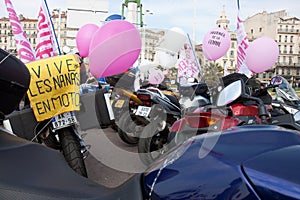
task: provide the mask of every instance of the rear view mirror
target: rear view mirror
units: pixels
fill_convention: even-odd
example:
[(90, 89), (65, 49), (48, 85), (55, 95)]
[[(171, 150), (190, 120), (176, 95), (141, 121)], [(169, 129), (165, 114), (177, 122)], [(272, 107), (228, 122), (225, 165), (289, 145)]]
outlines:
[(217, 106), (223, 106), (227, 105), (232, 102), (238, 98), (242, 95), (242, 80), (238, 80), (236, 81), (231, 83), (227, 86), (219, 93), (216, 103)]

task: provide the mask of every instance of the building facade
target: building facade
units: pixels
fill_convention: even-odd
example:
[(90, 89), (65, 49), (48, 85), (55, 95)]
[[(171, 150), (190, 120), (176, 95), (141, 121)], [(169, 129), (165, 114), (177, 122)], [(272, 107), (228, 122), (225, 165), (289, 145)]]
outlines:
[(288, 80), (294, 85), (298, 85), (300, 78), (300, 54), (299, 56), (300, 48), (300, 20), (295, 17), (289, 17), (285, 9), (277, 12), (267, 13), (266, 11), (259, 13), (247, 18), (244, 22), (245, 27), (247, 35), (250, 40), (254, 40), (260, 37), (265, 36), (269, 37), (273, 39), (277, 42), (279, 49), (279, 53), (278, 60), (272, 69), (258, 75), (261, 80), (270, 80), (271, 76), (279, 75), (284, 77)]
[[(0, 18), (0, 48), (12, 53), (14, 55), (18, 57), (17, 47), (16, 44), (12, 30), (9, 18), (3, 17), (4, 18)], [(67, 37), (66, 34), (67, 27), (66, 24), (66, 13), (62, 12), (58, 14), (57, 12), (53, 11), (51, 14), (51, 16), (53, 23), (54, 28), (61, 48), (62, 47), (66, 44)], [(38, 23), (38, 19), (31, 19), (27, 18), (22, 15), (19, 15), (19, 19), (24, 31), (26, 34), (29, 41), (31, 45), (35, 48), (37, 44), (37, 36), (38, 28), (37, 30)]]

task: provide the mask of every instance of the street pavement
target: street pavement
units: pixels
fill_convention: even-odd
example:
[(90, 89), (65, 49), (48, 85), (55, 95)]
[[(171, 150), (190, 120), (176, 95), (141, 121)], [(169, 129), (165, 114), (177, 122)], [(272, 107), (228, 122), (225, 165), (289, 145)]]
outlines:
[(121, 140), (117, 132), (110, 128), (105, 129), (91, 129), (81, 132), (84, 141), (90, 148), (90, 152), (88, 156), (85, 160), (86, 165), (89, 179), (93, 180), (98, 183), (107, 187), (112, 188), (116, 187), (127, 181), (131, 177), (136, 173), (142, 173), (146, 168), (141, 162), (137, 153), (137, 146), (132, 146), (128, 145)]

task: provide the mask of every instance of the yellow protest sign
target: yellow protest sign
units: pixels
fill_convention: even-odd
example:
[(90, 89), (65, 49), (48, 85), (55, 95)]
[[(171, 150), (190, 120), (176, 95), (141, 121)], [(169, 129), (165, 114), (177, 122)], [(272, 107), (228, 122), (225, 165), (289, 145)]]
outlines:
[(41, 121), (52, 117), (62, 113), (75, 110), (79, 110), (80, 96), (79, 92), (80, 88), (80, 65), (75, 56), (76, 55), (66, 55), (62, 56), (58, 56), (44, 59), (28, 63), (26, 65), (30, 72), (31, 78), (30, 87), (27, 93), (33, 110), (37, 121)]

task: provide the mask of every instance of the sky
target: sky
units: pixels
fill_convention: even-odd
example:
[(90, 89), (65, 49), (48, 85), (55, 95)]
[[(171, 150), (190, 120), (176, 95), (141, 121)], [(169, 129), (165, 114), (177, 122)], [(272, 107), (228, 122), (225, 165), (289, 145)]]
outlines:
[[(177, 27), (189, 34), (192, 38), (201, 43), (206, 33), (216, 27), (216, 21), (224, 8), (228, 19), (230, 20), (230, 28), (233, 32), (236, 28), (236, 17), (238, 13), (237, 0), (157, 0), (140, 0), (143, 6), (143, 10), (149, 10), (152, 14), (148, 14), (144, 15), (144, 22), (147, 28), (163, 28), (165, 29)], [(274, 12), (282, 10), (286, 10), (289, 16), (300, 18), (299, 9), (300, 11), (300, 5), (299, 0), (239, 0), (240, 4), (240, 17), (243, 19), (264, 11), (270, 12)], [(37, 18), (39, 8), (41, 0), (32, 0), (28, 1), (22, 0), (11, 0), (17, 13), (18, 14), (22, 14), (26, 17)], [(121, 6), (126, 0), (109, 0), (109, 14), (121, 14)], [(67, 0), (47, 0), (50, 11), (57, 8), (62, 8), (62, 10), (66, 10), (67, 6)], [(4, 0), (0, 1), (0, 17), (7, 17)], [(90, 0), (85, 0), (86, 4), (90, 2)]]

